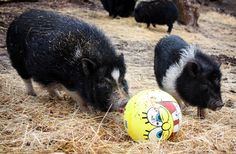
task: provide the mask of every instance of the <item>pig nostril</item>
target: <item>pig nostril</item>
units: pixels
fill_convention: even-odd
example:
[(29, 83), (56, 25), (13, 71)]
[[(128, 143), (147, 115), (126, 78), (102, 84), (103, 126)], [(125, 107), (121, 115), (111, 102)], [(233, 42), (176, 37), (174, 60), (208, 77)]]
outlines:
[(225, 104), (222, 102), (217, 103), (220, 104), (216, 107), (223, 107)]
[(224, 105), (224, 103), (220, 102), (219, 102), (215, 110), (220, 110)]
[(119, 108), (119, 110), (118, 110), (120, 113), (124, 113), (124, 109), (123, 108)]

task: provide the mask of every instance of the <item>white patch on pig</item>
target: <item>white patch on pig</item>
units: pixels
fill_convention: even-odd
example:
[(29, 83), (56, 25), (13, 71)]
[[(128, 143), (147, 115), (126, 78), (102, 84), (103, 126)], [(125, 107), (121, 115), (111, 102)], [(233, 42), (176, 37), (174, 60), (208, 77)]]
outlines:
[(120, 73), (119, 69), (115, 68), (112, 72), (111, 75), (118, 85), (119, 76), (120, 78)]
[(181, 56), (178, 63), (176, 63), (170, 66), (168, 70), (167, 69), (166, 74), (163, 78), (163, 80), (162, 82), (164, 90), (173, 95), (175, 96), (173, 97), (179, 97), (177, 93), (176, 95), (176, 81), (177, 79), (181, 74), (185, 65), (187, 64), (187, 62), (195, 58), (195, 53), (196, 47), (191, 45), (189, 46), (180, 50), (184, 51), (181, 54)]

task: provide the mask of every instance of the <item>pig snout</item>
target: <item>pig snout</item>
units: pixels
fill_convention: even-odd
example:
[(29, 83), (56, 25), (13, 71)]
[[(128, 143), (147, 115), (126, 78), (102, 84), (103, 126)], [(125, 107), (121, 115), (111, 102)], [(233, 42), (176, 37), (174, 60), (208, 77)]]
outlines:
[(118, 103), (121, 108), (124, 108), (126, 105), (128, 101), (127, 97), (126, 99), (123, 99), (119, 100), (119, 102)]
[(224, 105), (224, 103), (220, 100), (216, 101), (215, 102), (210, 104), (209, 107), (211, 109), (214, 111), (220, 110)]
[(214, 110), (220, 110), (224, 105), (225, 104), (221, 101), (217, 101), (216, 104), (216, 109)]
[(112, 105), (111, 110), (114, 111), (119, 111), (119, 112), (123, 113), (124, 109), (124, 108), (128, 102), (129, 99), (127, 98), (121, 98), (116, 101), (117, 102), (112, 103)]

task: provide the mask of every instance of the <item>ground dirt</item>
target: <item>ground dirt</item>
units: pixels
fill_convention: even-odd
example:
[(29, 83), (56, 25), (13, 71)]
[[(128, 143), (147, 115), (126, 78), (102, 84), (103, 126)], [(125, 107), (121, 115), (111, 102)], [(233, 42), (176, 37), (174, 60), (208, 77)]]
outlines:
[(112, 19), (108, 17), (108, 13), (103, 10), (100, 1), (91, 1), (92, 3), (87, 4), (83, 2), (79, 4), (69, 3), (66, 1), (42, 1), (31, 3), (12, 3), (0, 5), (0, 135), (0, 153), (49, 153), (53, 152), (80, 153), (189, 153), (236, 153), (236, 109), (235, 109), (236, 97), (236, 21), (235, 17), (208, 10), (201, 13), (198, 29), (182, 26), (175, 22), (172, 34), (178, 35), (184, 38), (187, 42), (198, 45), (201, 49), (215, 58), (222, 64), (221, 69), (223, 74), (222, 83), (222, 95), (223, 99), (226, 104), (220, 111), (215, 112), (208, 110), (206, 119), (202, 120), (198, 119), (196, 115), (196, 108), (189, 107), (184, 114), (181, 130), (172, 140), (168, 141), (135, 143), (131, 140), (125, 131), (122, 120), (122, 114), (118, 113), (83, 113), (78, 110), (75, 103), (71, 99), (67, 98), (64, 100), (50, 100), (46, 91), (42, 89), (35, 82), (34, 84), (38, 97), (33, 97), (25, 95), (25, 89), (22, 81), (10, 64), (5, 45), (5, 38), (7, 27), (14, 17), (18, 15), (25, 10), (32, 8), (51, 10), (79, 18), (102, 29), (112, 42), (119, 53), (124, 53), (128, 71), (126, 77), (129, 84), (131, 96), (142, 90), (152, 88), (158, 88), (155, 79), (153, 67), (154, 48), (159, 39), (167, 35), (167, 26), (158, 26), (155, 28), (146, 29), (146, 25), (136, 23), (133, 17)]

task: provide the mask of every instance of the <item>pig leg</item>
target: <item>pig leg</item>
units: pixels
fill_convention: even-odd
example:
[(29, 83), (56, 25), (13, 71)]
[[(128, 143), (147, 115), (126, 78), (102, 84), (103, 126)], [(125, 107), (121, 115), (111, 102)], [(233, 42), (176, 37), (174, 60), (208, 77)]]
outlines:
[(168, 31), (166, 31), (170, 34), (172, 30), (173, 26), (173, 24), (167, 24), (168, 26)]
[(46, 88), (46, 89), (48, 92), (51, 99), (58, 98), (56, 99), (62, 100), (63, 98), (63, 97), (58, 90), (56, 85), (52, 84), (53, 85), (48, 85)]
[(150, 23), (147, 23), (147, 28), (151, 27), (150, 26)]
[(156, 28), (156, 24), (152, 24), (152, 26)]
[(197, 110), (197, 116), (201, 119), (205, 119), (205, 109), (198, 107)]
[(187, 105), (182, 101), (181, 100), (177, 102), (179, 103), (181, 109), (183, 110), (187, 110), (185, 109), (189, 106)]
[(27, 94), (32, 96), (36, 96), (36, 94), (32, 85), (32, 83), (31, 79), (23, 79), (26, 89)]
[(66, 91), (72, 98), (72, 99), (76, 101), (79, 106), (79, 109), (84, 112), (89, 110), (88, 109), (87, 103), (83, 100), (83, 99), (78, 92), (77, 92), (66, 90)]
[[(26, 92), (27, 94), (32, 96), (36, 96), (36, 94), (32, 85), (31, 77), (32, 77), (30, 73), (27, 70), (25, 66), (25, 60), (23, 56), (22, 52), (24, 52), (22, 48), (19, 48), (20, 45), (16, 44), (14, 45), (12, 45), (8, 46), (8, 50), (12, 64), (12, 65), (16, 70), (17, 72), (21, 77), (22, 78), (26, 88)], [(13, 44), (15, 43), (10, 43)]]
[(175, 96), (175, 98), (179, 105), (181, 109), (183, 114), (185, 113), (188, 106), (188, 104), (184, 103), (180, 98), (176, 98)]

